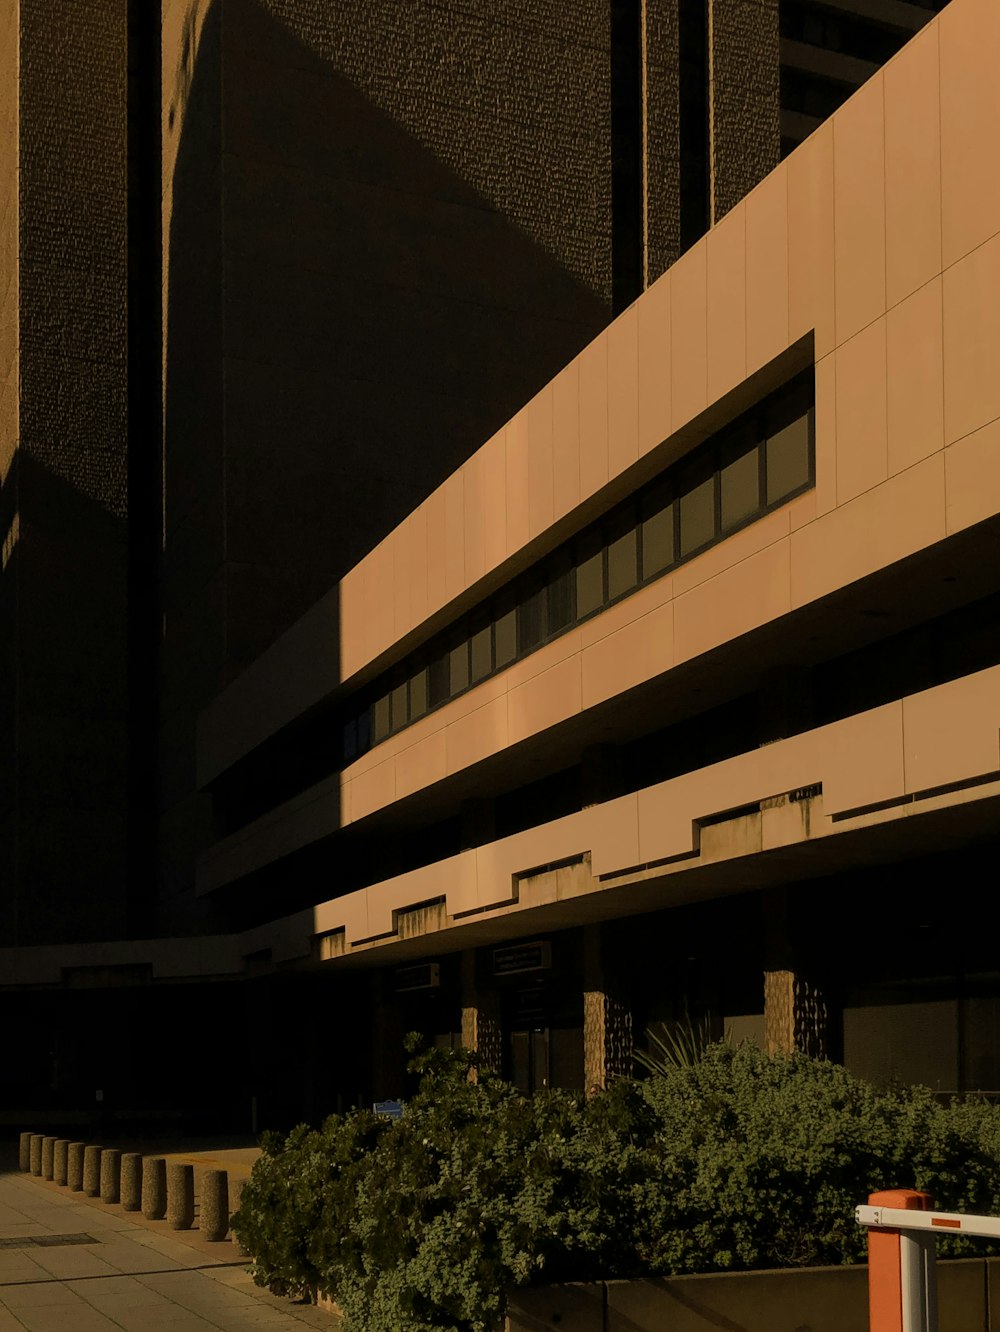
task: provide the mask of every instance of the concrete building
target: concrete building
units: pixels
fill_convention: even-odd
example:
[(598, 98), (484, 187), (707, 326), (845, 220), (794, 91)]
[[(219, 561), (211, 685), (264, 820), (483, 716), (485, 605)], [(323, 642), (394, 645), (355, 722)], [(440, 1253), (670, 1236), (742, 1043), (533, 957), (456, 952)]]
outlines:
[[(502, 19), (470, 5), (365, 5), (361, 21), (320, 0), (163, 3), (161, 28), (124, 5), (90, 13), (48, 52), (32, 0), (19, 0), (2, 47), (17, 68), (5, 219), (14, 274), (5, 303), (15, 377), (8, 376), (5, 577), (9, 753), (22, 756), (6, 791), (4, 1004), (24, 1039), (8, 1081), (69, 1101), (99, 1084), (124, 1108), (162, 1099), (162, 1067), (270, 1123), (406, 1090), (400, 1035), (415, 1026), (441, 1042), (471, 1044), (523, 1086), (592, 1086), (623, 1070), (645, 1025), (691, 1012), (773, 1047), (827, 1051), (865, 1074), (925, 1080), (940, 1090), (1000, 1089), (1000, 962), (978, 919), (995, 863), (1000, 764), (1000, 321), (1000, 184), (995, 165), (1000, 15), (988, 0), (921, 6), (898, 0), (520, 7)], [(86, 51), (107, 102), (59, 92), (105, 131), (107, 171), (79, 169), (85, 251), (65, 250), (64, 107), (29, 100)], [(52, 357), (99, 285), (109, 312), (67, 364), (99, 367), (117, 404), (89, 434)], [(96, 521), (63, 514), (29, 478), (98, 458)], [(117, 1023), (134, 1056), (130, 1073), (96, 1054), (87, 1031)], [(213, 1012), (225, 1017), (225, 1042), (189, 1041)]]

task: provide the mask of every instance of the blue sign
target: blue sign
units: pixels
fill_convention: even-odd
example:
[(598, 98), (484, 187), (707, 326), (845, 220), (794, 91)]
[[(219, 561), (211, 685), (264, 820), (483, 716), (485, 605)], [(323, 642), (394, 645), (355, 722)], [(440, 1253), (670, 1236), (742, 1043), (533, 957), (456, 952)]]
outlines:
[(402, 1118), (404, 1103), (397, 1100), (388, 1100), (380, 1102), (373, 1102), (373, 1113), (378, 1116), (396, 1119)]

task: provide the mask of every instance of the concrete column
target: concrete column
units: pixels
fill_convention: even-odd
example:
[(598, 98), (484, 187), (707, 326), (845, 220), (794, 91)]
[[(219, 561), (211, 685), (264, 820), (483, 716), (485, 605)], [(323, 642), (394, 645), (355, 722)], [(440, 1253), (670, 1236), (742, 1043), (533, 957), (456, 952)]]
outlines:
[(67, 1185), (71, 1191), (83, 1191), (83, 1174), (85, 1147), (85, 1143), (76, 1141), (69, 1144), (67, 1156)]
[(606, 968), (602, 951), (601, 927), (596, 924), (584, 926), (584, 1089), (588, 1093), (604, 1088), (616, 1077), (631, 1076), (633, 1063), (633, 1024), (631, 1010), (619, 987), (611, 978)]
[(30, 1172), (34, 1175), (40, 1176), (42, 1172), (42, 1151), (43, 1135), (39, 1134), (32, 1134), (30, 1138), (29, 1157)]
[(788, 887), (765, 890), (763, 895), (765, 960), (764, 985), (765, 1047), (769, 1053), (798, 1051), (819, 1058), (827, 1055), (829, 1039), (829, 1014), (825, 995), (814, 974), (808, 927), (795, 919), (794, 904)]
[(124, 1211), (138, 1212), (141, 1208), (142, 1158), (141, 1153), (123, 1153), (121, 1160), (121, 1171), (120, 1200)]
[(101, 1188), (101, 1158), (104, 1148), (99, 1145), (88, 1144), (84, 1149), (83, 1168), (83, 1190), (88, 1197), (96, 1198), (100, 1196)]
[(44, 1136), (42, 1142), (42, 1168), (41, 1173), (43, 1179), (52, 1181), (54, 1173), (54, 1146), (56, 1140), (54, 1136)]
[(31, 1140), (33, 1135), (29, 1132), (21, 1132), (19, 1136), (19, 1170), (24, 1173), (30, 1172), (31, 1168)]
[(215, 1242), (225, 1240), (229, 1227), (228, 1184), (228, 1175), (225, 1170), (207, 1169), (202, 1173), (201, 1180), (199, 1226), (202, 1238)]
[(166, 1217), (167, 1205), (166, 1162), (162, 1156), (149, 1156), (142, 1159), (141, 1210), (144, 1218), (148, 1220), (162, 1220)]
[(193, 1165), (171, 1161), (167, 1166), (167, 1220), (172, 1230), (186, 1230), (192, 1227), (194, 1219), (194, 1178)]
[(475, 950), (470, 949), (463, 952), (461, 962), (462, 1008), (462, 1045), (480, 1055), (483, 1067), (498, 1074), (502, 1065), (503, 1043), (499, 991), (482, 985), (477, 977)]
[(101, 1155), (100, 1182), (100, 1193), (101, 1201), (110, 1205), (117, 1204), (120, 1199), (121, 1171), (121, 1160), (122, 1154), (119, 1149), (105, 1148)]
[(56, 1183), (64, 1187), (67, 1183), (67, 1173), (69, 1140), (63, 1139), (57, 1139), (54, 1145), (54, 1157), (53, 1176)]

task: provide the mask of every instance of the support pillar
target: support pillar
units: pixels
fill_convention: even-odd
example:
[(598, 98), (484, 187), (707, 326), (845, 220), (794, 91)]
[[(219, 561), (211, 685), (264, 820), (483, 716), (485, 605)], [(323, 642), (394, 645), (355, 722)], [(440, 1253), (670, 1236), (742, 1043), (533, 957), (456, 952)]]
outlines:
[(583, 1035), (584, 1057), (584, 1087), (588, 1095), (604, 1088), (615, 1078), (631, 1075), (633, 1064), (633, 1022), (631, 1008), (618, 985), (610, 976), (603, 957), (601, 927), (597, 924), (584, 926), (584, 1018)]
[(461, 962), (462, 1014), (461, 1019), (462, 1025), (461, 1038), (463, 1047), (479, 1054), (484, 1068), (499, 1074), (502, 1067), (503, 1043), (499, 993), (496, 989), (485, 987), (477, 976), (475, 949), (463, 951)]
[(769, 1054), (798, 1051), (815, 1058), (827, 1057), (829, 1048), (829, 1017), (827, 1001), (823, 988), (816, 977), (810, 949), (795, 927), (787, 888), (765, 890), (763, 898), (765, 959), (764, 984), (765, 1046)]

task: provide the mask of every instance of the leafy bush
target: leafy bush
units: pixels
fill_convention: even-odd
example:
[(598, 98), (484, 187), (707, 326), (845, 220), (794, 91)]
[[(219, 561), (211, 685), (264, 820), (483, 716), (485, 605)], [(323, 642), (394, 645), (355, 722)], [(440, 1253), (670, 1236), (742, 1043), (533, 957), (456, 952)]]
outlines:
[(923, 1088), (878, 1091), (835, 1065), (801, 1056), (768, 1057), (753, 1047), (716, 1044), (698, 1059), (637, 1082), (623, 1080), (588, 1100), (557, 1090), (529, 1099), (486, 1071), (470, 1080), (476, 1057), (465, 1052), (425, 1051), (410, 1066), (421, 1075), (420, 1089), (398, 1121), (379, 1120), (365, 1111), (330, 1118), (318, 1132), (300, 1128), (283, 1141), (269, 1138), (244, 1192), (234, 1229), (255, 1258), (254, 1279), (282, 1293), (319, 1286), (334, 1295), (353, 1329), (369, 1332), (490, 1332), (501, 1327), (508, 1290), (532, 1282), (860, 1261), (866, 1234), (854, 1222), (854, 1207), (876, 1188), (923, 1187), (945, 1208), (983, 1212), (1000, 1211), (1000, 1109), (971, 1101), (943, 1107)]

